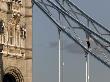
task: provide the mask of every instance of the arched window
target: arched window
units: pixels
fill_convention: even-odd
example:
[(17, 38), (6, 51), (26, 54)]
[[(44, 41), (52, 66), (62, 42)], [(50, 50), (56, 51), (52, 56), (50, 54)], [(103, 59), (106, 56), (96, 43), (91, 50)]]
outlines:
[(20, 39), (20, 35), (18, 30), (17, 35), (17, 45), (19, 45), (20, 41), (19, 43)]
[(26, 37), (26, 25), (22, 26), (20, 28), (20, 37), (23, 39), (27, 38)]
[(0, 34), (4, 32), (4, 29), (3, 20), (0, 20)]
[(9, 40), (10, 44), (13, 44), (14, 40), (14, 32), (12, 28), (10, 28), (9, 33)]
[(8, 12), (8, 13), (12, 13), (12, 2), (7, 2)]
[(6, 35), (4, 32), (3, 37), (3, 41), (5, 44)]

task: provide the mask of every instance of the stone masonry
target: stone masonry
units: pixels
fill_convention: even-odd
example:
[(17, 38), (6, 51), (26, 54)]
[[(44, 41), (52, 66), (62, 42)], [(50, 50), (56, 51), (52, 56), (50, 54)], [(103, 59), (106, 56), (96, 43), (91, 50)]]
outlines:
[(31, 0), (0, 0), (0, 43), (3, 47), (3, 49), (1, 53), (2, 57), (2, 59), (0, 60), (2, 63), (1, 70), (2, 68), (2, 75), (1, 73), (2, 81), (5, 82), (32, 82), (32, 5)]

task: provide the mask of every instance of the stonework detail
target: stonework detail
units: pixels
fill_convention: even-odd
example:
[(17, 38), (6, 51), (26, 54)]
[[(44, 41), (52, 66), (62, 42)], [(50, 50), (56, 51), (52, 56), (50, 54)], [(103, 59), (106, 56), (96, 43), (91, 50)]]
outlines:
[[(8, 78), (12, 78), (16, 79), (16, 82), (27, 82), (32, 82), (32, 5), (31, 0), (0, 0), (0, 44), (4, 45), (3, 46), (2, 54), (3, 66), (3, 77)], [(23, 80), (21, 81), (21, 80), (19, 81), (19, 78), (22, 79), (16, 75), (18, 70), (21, 75)], [(6, 70), (9, 69), (10, 67), (10, 70)], [(10, 81), (12, 80), (10, 79), (9, 79)], [(17, 69), (14, 69), (15, 68)]]

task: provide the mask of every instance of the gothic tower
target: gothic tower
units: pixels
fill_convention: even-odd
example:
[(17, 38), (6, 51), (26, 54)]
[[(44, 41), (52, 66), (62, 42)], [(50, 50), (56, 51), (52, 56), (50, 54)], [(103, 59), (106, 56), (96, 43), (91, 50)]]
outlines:
[(32, 5), (31, 0), (0, 0), (0, 49), (2, 49), (1, 53), (0, 54), (0, 80), (4, 82), (32, 82)]

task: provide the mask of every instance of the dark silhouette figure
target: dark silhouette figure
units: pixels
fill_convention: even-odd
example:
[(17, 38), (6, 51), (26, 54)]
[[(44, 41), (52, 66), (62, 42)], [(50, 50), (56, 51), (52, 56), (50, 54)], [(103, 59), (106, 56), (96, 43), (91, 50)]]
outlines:
[[(90, 41), (88, 40), (86, 41), (87, 45), (88, 50), (90, 47)], [(86, 51), (85, 56), (86, 58), (88, 53)]]
[(86, 41), (87, 43), (88, 50), (90, 48), (90, 44), (89, 40)]

